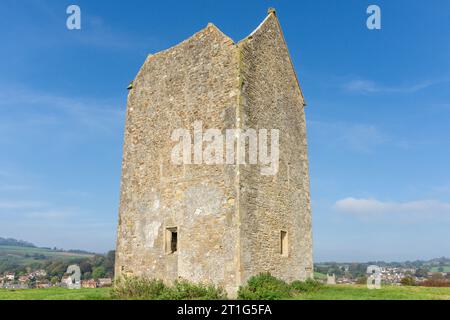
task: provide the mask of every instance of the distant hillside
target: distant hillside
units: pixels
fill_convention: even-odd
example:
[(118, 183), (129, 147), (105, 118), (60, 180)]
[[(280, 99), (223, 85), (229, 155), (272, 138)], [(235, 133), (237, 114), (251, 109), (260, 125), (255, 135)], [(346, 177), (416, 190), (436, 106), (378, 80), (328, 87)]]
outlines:
[(0, 237), (0, 275), (4, 272), (12, 272), (21, 270), (45, 268), (53, 264), (58, 264), (79, 263), (87, 259), (91, 259), (95, 257), (96, 254), (81, 250), (65, 250), (54, 247), (53, 249), (49, 248), (38, 247), (31, 243), (26, 241)]
[(48, 249), (34, 247), (8, 246), (0, 245), (0, 273), (26, 268), (36, 269), (40, 268), (49, 263), (56, 261), (66, 262), (68, 263), (72, 261), (77, 262), (87, 258), (92, 258), (94, 254), (74, 253), (63, 251), (56, 251)]
[(27, 247), (36, 247), (35, 245), (29, 242), (21, 240), (19, 240), (11, 238), (4, 238), (0, 237), (0, 246), (8, 246)]
[(94, 256), (94, 254), (88, 253), (82, 253), (65, 251), (61, 251), (44, 248), (33, 247), (29, 247), (9, 246), (0, 245), (0, 259), (7, 257), (23, 259), (34, 260), (44, 260), (63, 259), (65, 260), (70, 259), (90, 257)]
[(14, 239), (15, 238), (4, 238), (0, 237), (0, 246), (24, 247), (27, 248), (37, 248), (61, 252), (65, 252), (79, 254), (86, 254), (91, 255), (95, 254), (95, 253), (83, 250), (75, 249), (66, 250), (53, 247), (53, 249), (49, 247), (38, 247), (32, 243), (27, 241)]
[(445, 257), (442, 257), (438, 258), (432, 259), (428, 261), (427, 262), (427, 263), (434, 266), (439, 265), (450, 265), (450, 259)]

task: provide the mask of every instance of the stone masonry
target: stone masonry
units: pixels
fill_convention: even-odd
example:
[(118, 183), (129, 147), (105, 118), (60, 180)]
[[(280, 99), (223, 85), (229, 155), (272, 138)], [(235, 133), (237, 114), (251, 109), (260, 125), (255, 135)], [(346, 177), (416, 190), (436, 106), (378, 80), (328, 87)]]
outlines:
[[(168, 282), (181, 278), (194, 282), (210, 282), (224, 287), (231, 295), (253, 275), (267, 271), (280, 278), (289, 281), (311, 277), (313, 272), (311, 220), (305, 113), (305, 103), (275, 11), (270, 9), (267, 17), (253, 33), (236, 43), (212, 24), (172, 48), (148, 56), (130, 88), (127, 106), (116, 257), (116, 276), (133, 275), (162, 279)], [(212, 165), (202, 164), (176, 165), (171, 162), (171, 153), (175, 143), (171, 138), (172, 131), (178, 128), (192, 128), (194, 121), (202, 121), (204, 129), (215, 128), (222, 130), (237, 128), (280, 129), (279, 169), (276, 175), (261, 175), (259, 164), (234, 164)]]

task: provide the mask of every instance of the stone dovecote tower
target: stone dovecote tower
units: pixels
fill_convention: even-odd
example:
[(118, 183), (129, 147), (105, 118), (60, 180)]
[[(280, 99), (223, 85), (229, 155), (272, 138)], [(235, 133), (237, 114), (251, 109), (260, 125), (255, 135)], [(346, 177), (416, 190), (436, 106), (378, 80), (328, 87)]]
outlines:
[[(248, 37), (236, 43), (212, 24), (176, 46), (149, 56), (130, 87), (127, 106), (116, 257), (116, 276), (135, 275), (172, 281), (181, 278), (196, 282), (210, 282), (223, 286), (231, 295), (253, 275), (267, 271), (287, 281), (311, 277), (313, 272), (310, 197), (304, 100), (276, 13), (270, 8), (267, 17)], [(261, 164), (174, 164), (170, 157), (175, 143), (170, 137), (176, 128), (192, 128), (195, 121), (201, 121), (204, 128), (229, 129), (279, 129), (279, 168), (275, 175), (261, 175)], [(237, 135), (237, 140), (246, 138)]]

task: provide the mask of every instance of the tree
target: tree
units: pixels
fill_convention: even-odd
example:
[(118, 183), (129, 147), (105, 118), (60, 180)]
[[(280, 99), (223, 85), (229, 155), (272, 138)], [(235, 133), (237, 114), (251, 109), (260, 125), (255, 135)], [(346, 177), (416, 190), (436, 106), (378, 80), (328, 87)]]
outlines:
[(104, 267), (102, 266), (98, 266), (100, 267), (95, 267), (92, 272), (92, 277), (96, 280), (100, 278), (105, 277), (106, 271)]
[(105, 267), (106, 273), (106, 277), (114, 277), (114, 273), (115, 257), (115, 251), (109, 251), (106, 255), (103, 265)]
[(357, 284), (367, 284), (367, 276), (361, 276), (357, 278), (356, 283)]
[(82, 261), (78, 264), (82, 273), (91, 273), (92, 271), (92, 267), (89, 260), (86, 260)]
[(92, 273), (90, 272), (87, 272), (83, 273), (83, 278), (84, 280), (88, 280), (92, 278)]
[(104, 263), (106, 269), (108, 270), (108, 269), (112, 270), (114, 269), (115, 259), (115, 252), (114, 250), (107, 252), (106, 257)]
[(418, 277), (427, 277), (428, 275), (428, 269), (426, 268), (418, 268), (415, 273), (415, 276)]

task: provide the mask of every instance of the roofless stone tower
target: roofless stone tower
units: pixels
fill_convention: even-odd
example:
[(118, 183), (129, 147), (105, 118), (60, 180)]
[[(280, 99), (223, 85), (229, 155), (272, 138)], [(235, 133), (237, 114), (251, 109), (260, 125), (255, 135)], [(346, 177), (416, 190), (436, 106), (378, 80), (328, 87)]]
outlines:
[[(168, 281), (181, 278), (196, 282), (211, 282), (223, 286), (231, 294), (251, 276), (266, 271), (288, 281), (310, 277), (313, 271), (309, 185), (304, 100), (275, 11), (270, 8), (268, 15), (256, 30), (237, 44), (212, 24), (176, 46), (148, 57), (130, 88), (127, 107), (116, 258), (116, 275), (143, 275)], [(184, 128), (192, 131), (195, 122), (200, 122), (204, 130), (214, 128), (224, 132), (229, 129), (279, 130), (279, 160), (277, 174), (267, 175), (261, 174), (261, 163), (251, 164), (247, 157), (247, 164), (207, 164), (193, 160), (191, 164), (174, 164), (171, 157), (175, 143), (171, 137), (175, 129)], [(246, 139), (244, 135), (236, 134), (236, 146)], [(241, 156), (237, 146), (234, 155)], [(195, 132), (192, 139), (197, 142)], [(199, 144), (204, 148), (207, 143)]]

